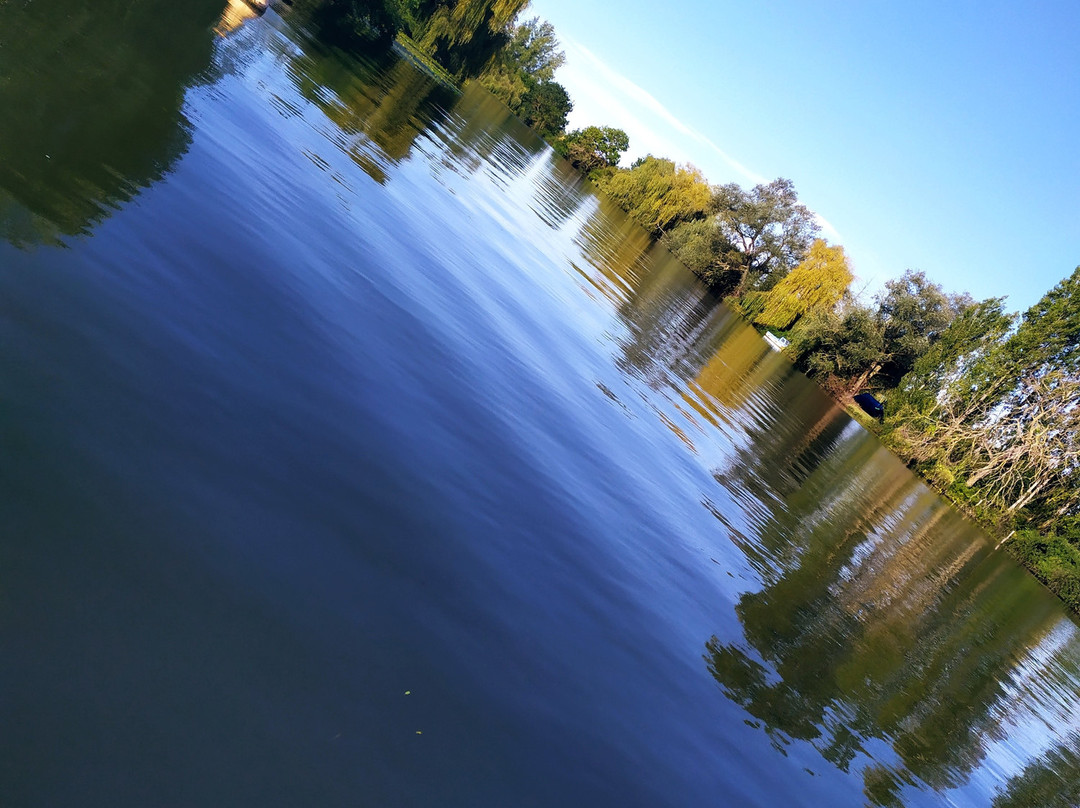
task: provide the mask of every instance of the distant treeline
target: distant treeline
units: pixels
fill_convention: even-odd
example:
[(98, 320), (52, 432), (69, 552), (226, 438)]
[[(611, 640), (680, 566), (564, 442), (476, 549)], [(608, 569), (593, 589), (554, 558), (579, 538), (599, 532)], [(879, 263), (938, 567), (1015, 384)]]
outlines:
[(566, 126), (573, 104), (565, 88), (553, 76), (565, 60), (551, 24), (535, 18), (520, 19), (529, 0), (296, 0), (297, 11), (308, 16), (322, 38), (345, 48), (389, 42), (402, 37), (424, 55), (432, 60), (456, 82), (478, 81), (585, 174), (616, 165), (630, 144), (624, 131), (595, 125), (567, 133)]
[(620, 159), (630, 146), (625, 131), (598, 125), (565, 132), (572, 101), (554, 74), (565, 59), (551, 25), (536, 18), (520, 20), (528, 0), (299, 0), (323, 35), (342, 43), (390, 41), (402, 36), (459, 82), (478, 81), (521, 117), (620, 207), (754, 324), (789, 338), (789, 358), (849, 407), (854, 394), (870, 391), (886, 403), (886, 416), (876, 428), (884, 441), (941, 492), (1004, 538), (1015, 555), (1075, 609), (1080, 610), (1080, 300), (1080, 267), (1021, 316), (1005, 312), (1002, 298), (977, 301), (967, 294), (949, 294), (919, 271), (908, 270), (867, 303), (853, 290), (854, 275), (843, 247), (822, 240), (816, 215), (799, 201), (792, 181), (783, 178), (747, 190), (736, 184), (711, 185), (696, 168), (651, 155), (620, 168)]
[(813, 213), (800, 203), (790, 181), (781, 179), (746, 190), (735, 184), (710, 186), (696, 169), (649, 155), (625, 169), (608, 167), (591, 173), (600, 188), (754, 324), (789, 338), (788, 356), (841, 402), (850, 405), (854, 394), (870, 391), (885, 403), (886, 417), (875, 428), (886, 444), (943, 494), (1007, 542), (1010, 550), (1073, 609), (1080, 607), (1080, 267), (1021, 316), (1006, 312), (1001, 297), (976, 302), (969, 294), (948, 294), (922, 272), (909, 270), (866, 303), (851, 289), (854, 277), (842, 247), (822, 241)]

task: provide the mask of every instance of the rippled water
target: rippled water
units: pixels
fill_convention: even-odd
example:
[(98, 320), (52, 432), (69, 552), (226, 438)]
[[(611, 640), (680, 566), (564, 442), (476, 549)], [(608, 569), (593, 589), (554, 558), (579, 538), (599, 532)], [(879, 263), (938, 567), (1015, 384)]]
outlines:
[(741, 805), (1031, 805), (1035, 787), (1067, 804), (1076, 782), (1080, 636), (1058, 603), (942, 503), (825, 397), (480, 89), (452, 92), (389, 53), (354, 61), (321, 46), (272, 11), (260, 18), (210, 2), (171, 10), (109, 0), (90, 11), (69, 2), (0, 4), (0, 259), (0, 801), (4, 806), (103, 805)]

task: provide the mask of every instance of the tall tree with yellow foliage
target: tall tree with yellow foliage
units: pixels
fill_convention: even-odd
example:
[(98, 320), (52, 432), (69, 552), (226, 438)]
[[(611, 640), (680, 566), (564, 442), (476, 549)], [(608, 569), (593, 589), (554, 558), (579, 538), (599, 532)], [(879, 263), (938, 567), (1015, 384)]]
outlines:
[(761, 309), (753, 318), (754, 322), (763, 326), (783, 330), (790, 328), (798, 319), (814, 310), (829, 310), (836, 306), (853, 279), (848, 259), (842, 246), (829, 246), (823, 239), (815, 239), (803, 261), (773, 287), (759, 298)]

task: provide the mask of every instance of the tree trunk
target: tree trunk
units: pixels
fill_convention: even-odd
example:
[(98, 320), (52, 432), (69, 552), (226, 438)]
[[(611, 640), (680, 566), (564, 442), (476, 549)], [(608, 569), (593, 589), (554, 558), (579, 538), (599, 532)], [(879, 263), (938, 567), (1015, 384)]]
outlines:
[(868, 384), (869, 380), (875, 374), (880, 371), (882, 365), (878, 364), (869, 369), (860, 375), (856, 382), (850, 387), (850, 394), (853, 396), (858, 393)]

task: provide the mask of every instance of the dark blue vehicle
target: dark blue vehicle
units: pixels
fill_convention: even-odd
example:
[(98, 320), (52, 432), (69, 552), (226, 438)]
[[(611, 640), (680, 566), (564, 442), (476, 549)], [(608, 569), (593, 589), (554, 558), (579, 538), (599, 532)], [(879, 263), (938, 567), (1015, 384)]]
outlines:
[(875, 418), (883, 419), (884, 413), (884, 405), (879, 401), (870, 393), (861, 393), (854, 396), (854, 401), (868, 414)]

